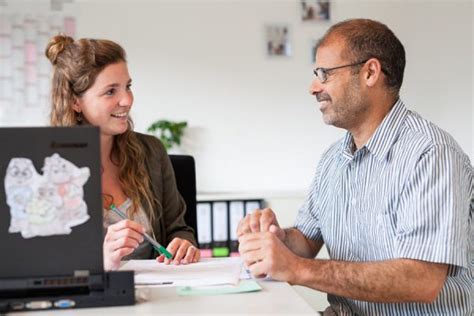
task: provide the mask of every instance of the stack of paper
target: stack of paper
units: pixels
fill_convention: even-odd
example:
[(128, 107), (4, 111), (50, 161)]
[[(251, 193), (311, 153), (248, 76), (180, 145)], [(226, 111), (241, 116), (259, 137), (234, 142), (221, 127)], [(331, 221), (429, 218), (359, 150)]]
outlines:
[(239, 281), (242, 266), (242, 262), (240, 258), (206, 258), (196, 263), (185, 265), (178, 265), (159, 263), (155, 260), (132, 260), (123, 265), (119, 270), (131, 270), (135, 271), (135, 285), (162, 285), (185, 286), (190, 286), (194, 287), (198, 286), (219, 285), (237, 285)]

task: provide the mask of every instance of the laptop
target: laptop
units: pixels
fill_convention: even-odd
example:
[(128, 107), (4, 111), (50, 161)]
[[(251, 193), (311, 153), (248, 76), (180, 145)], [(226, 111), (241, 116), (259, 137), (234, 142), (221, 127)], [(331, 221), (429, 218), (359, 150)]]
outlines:
[(113, 272), (104, 273), (102, 247), (104, 234), (103, 227), (101, 186), (100, 141), (99, 128), (90, 126), (80, 127), (58, 127), (0, 128), (0, 254), (0, 312), (45, 309), (53, 309), (134, 304), (133, 273)]

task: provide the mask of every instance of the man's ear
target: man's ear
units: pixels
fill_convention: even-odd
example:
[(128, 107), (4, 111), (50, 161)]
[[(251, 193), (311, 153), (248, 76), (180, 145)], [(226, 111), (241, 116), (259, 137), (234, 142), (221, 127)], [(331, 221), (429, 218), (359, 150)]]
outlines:
[(367, 86), (371, 87), (375, 85), (381, 78), (381, 73), (382, 71), (380, 61), (375, 58), (370, 58), (366, 63), (366, 67), (365, 78)]

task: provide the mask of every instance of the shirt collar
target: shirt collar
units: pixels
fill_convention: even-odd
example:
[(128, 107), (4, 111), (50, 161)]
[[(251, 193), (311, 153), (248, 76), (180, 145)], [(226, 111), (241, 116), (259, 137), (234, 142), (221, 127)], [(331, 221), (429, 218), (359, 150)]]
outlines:
[[(398, 136), (403, 122), (407, 115), (408, 111), (400, 98), (397, 101), (378, 127), (375, 132), (364, 147), (375, 156), (379, 159), (383, 160)], [(350, 132), (347, 132), (343, 141), (342, 146), (343, 156), (349, 159), (353, 159), (353, 153), (354, 143), (353, 138)]]
[(353, 153), (354, 143), (352, 135), (350, 132), (346, 132), (346, 133), (341, 146), (343, 157), (349, 160), (351, 160), (353, 157)]

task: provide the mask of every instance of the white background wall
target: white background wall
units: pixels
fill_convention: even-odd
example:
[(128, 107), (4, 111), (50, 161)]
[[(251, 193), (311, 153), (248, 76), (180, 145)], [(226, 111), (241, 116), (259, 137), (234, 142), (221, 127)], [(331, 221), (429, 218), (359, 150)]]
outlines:
[[(330, 24), (300, 22), (300, 1), (282, 0), (161, 1), (143, 0), (77, 0), (72, 4), (65, 4), (64, 9), (77, 17), (77, 37), (107, 38), (119, 42), (127, 50), (135, 97), (133, 113), (137, 131), (143, 131), (154, 120), (163, 118), (188, 121), (189, 128), (185, 136), (183, 150), (197, 158), (198, 190), (202, 192), (218, 191), (260, 192), (263, 196), (269, 192), (305, 192), (320, 156), (326, 147), (342, 135), (343, 131), (323, 124), (314, 96), (309, 95), (308, 88), (312, 78), (310, 48), (312, 41), (320, 37)], [(451, 133), (473, 160), (473, 115), (472, 81), (473, 31), (473, 4), (469, 1), (333, 1), (331, 9), (332, 22), (355, 17), (373, 18), (386, 23), (404, 43), (407, 53), (407, 66), (401, 95), (409, 106)], [(264, 25), (268, 23), (287, 23), (290, 27), (293, 56), (287, 59), (268, 58), (265, 53)], [(45, 124), (46, 120), (35, 113), (30, 118), (27, 113), (21, 117), (9, 118), (3, 125)], [(32, 11), (43, 0), (22, 7), (22, 11)]]

